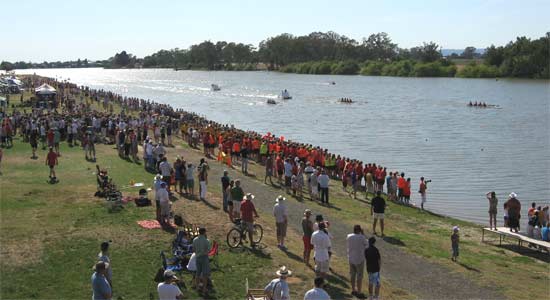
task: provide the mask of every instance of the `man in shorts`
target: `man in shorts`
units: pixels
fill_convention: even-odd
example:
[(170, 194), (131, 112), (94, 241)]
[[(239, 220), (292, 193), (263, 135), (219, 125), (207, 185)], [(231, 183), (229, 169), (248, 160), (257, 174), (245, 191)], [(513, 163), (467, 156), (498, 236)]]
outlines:
[(291, 179), (293, 174), (292, 173), (293, 166), (289, 158), (286, 158), (284, 164), (284, 168), (285, 188), (286, 192), (288, 195), (291, 185)]
[(365, 266), (365, 259), (364, 252), (367, 246), (367, 241), (362, 229), (360, 225), (355, 225), (353, 228), (353, 233), (349, 234), (346, 239), (347, 243), (347, 249), (348, 259), (350, 270), (350, 274), (352, 289), (352, 295), (359, 298), (363, 297), (362, 292), (362, 285), (363, 273)]
[[(377, 300), (379, 296), (380, 287), (381, 283), (380, 276), (381, 258), (380, 254), (378, 250), (374, 245), (377, 240), (373, 237), (368, 239), (369, 247), (365, 251), (365, 256), (367, 267), (367, 271), (369, 279), (369, 288), (368, 286), (369, 294), (369, 298)], [(373, 297), (373, 287), (375, 287), (374, 298)]]
[(385, 201), (381, 196), (381, 192), (379, 189), (376, 193), (376, 197), (373, 198), (371, 202), (371, 215), (373, 215), (373, 234), (376, 235), (376, 229), (377, 221), (380, 220), (381, 234), (382, 238), (384, 235), (384, 212), (386, 207), (386, 203)]
[(49, 166), (50, 171), (49, 176), (50, 180), (56, 180), (56, 174), (54, 168), (57, 164), (58, 166), (58, 156), (56, 152), (55, 154), (53, 147), (49, 147), (49, 152), (46, 157), (46, 161), (45, 162), (47, 166)]
[(285, 202), (286, 202), (286, 198), (280, 195), (279, 195), (274, 206), (273, 210), (273, 214), (275, 218), (276, 224), (276, 229), (278, 244), (278, 248), (282, 250), (286, 250), (287, 249), (284, 242), (286, 235), (288, 221), (288, 217), (287, 208)]
[(244, 199), (241, 203), (240, 207), (242, 224), (247, 228), (249, 239), (250, 239), (251, 247), (255, 247), (253, 240), (253, 232), (254, 218), (259, 218), (259, 216), (252, 201), (255, 197), (251, 193), (247, 193)]
[(211, 242), (207, 238), (206, 233), (206, 229), (202, 226), (199, 230), (199, 235), (194, 239), (192, 244), (195, 252), (196, 258), (196, 275), (198, 279), (199, 283), (202, 283), (202, 293), (207, 294), (208, 279), (210, 275), (210, 271), (208, 254), (211, 249)]
[(244, 192), (240, 185), (241, 185), (240, 179), (236, 179), (234, 182), (235, 186), (230, 190), (231, 197), (233, 204), (233, 214), (234, 218), (239, 218), (241, 213), (241, 201), (242, 201), (244, 196), (245, 196)]

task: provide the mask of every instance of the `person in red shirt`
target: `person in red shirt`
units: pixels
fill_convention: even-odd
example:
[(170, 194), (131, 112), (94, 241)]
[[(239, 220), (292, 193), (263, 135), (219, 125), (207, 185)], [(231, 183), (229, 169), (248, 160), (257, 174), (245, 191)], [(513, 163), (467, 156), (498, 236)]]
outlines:
[(280, 155), (277, 155), (275, 163), (275, 167), (276, 167), (278, 181), (279, 185), (281, 185), (283, 173), (284, 173), (284, 162)]
[(58, 164), (58, 155), (53, 151), (53, 147), (50, 147), (49, 149), (49, 153), (47, 154), (45, 164), (50, 167), (50, 172), (49, 176), (50, 180), (56, 180), (56, 176), (54, 168), (56, 164), (57, 166)]
[(404, 190), (406, 185), (406, 181), (404, 177), (406, 175), (403, 173), (401, 173), (400, 176), (397, 181), (398, 193), (398, 198), (399, 202), (403, 202), (404, 198)]
[(252, 247), (256, 246), (253, 242), (253, 232), (254, 218), (259, 218), (259, 216), (252, 201), (255, 198), (253, 194), (247, 193), (244, 198), (241, 202), (240, 213), (241, 211), (241, 220), (246, 228), (248, 232), (248, 236)]
[(409, 203), (411, 192), (411, 179), (409, 178), (407, 178), (403, 191), (404, 200), (406, 205), (409, 205)]

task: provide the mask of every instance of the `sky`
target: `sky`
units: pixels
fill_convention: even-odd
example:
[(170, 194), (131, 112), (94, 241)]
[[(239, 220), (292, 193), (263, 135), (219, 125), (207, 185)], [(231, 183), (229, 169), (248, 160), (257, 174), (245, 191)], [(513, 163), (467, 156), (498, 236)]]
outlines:
[(130, 1), (124, 0), (65, 1), (59, 0), (42, 1), (32, 0), (3, 1), (0, 5), (2, 12), (2, 22), (0, 50), (0, 61), (30, 61), (34, 62), (85, 59), (97, 60), (106, 59), (123, 50), (140, 57), (151, 54), (161, 49), (186, 48), (206, 40), (216, 41), (221, 40), (248, 43), (257, 47), (259, 42), (269, 37), (284, 33), (303, 35), (316, 31), (334, 31), (359, 41), (373, 33), (386, 32), (399, 47), (408, 48), (420, 45), (425, 41), (433, 41), (446, 49), (462, 49), (467, 46), (484, 48), (490, 45), (504, 45), (518, 36), (538, 38), (550, 30), (550, 0), (438, 0), (388, 0), (384, 1), (358, 0), (353, 1), (337, 0), (269, 0), (205, 0), (201, 1), (181, 0)]

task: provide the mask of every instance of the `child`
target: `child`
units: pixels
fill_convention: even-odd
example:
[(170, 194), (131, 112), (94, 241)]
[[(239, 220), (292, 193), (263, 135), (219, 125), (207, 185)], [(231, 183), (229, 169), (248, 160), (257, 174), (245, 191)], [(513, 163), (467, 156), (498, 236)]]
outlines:
[(459, 255), (459, 236), (458, 231), (459, 233), (459, 228), (458, 226), (454, 226), (453, 229), (453, 234), (451, 235), (452, 249), (452, 260), (456, 262)]

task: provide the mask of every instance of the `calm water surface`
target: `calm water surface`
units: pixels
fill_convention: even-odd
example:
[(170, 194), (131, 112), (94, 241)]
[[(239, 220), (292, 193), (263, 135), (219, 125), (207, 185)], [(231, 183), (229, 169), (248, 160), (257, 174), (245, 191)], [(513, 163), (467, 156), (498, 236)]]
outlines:
[[(403, 170), (413, 183), (412, 201), (419, 203), (417, 191), (419, 178), (423, 176), (434, 181), (429, 186), (427, 208), (436, 212), (480, 223), (486, 223), (488, 207), (484, 194), (494, 189), (500, 201), (498, 219), (502, 219), (501, 205), (510, 192), (516, 192), (523, 204), (525, 215), (528, 203), (533, 202), (548, 204), (550, 199), (550, 91), (549, 81), (440, 78), (409, 78), (284, 74), (272, 72), (224, 72), (176, 71), (161, 69), (132, 70), (76, 69), (50, 69), (46, 70), (22, 70), (17, 73), (36, 73), (40, 75), (68, 79), (77, 84), (110, 90), (124, 95), (153, 100), (198, 113), (221, 123), (230, 123), (242, 129), (273, 133), (290, 139), (322, 146), (331, 152), (387, 166), (391, 170)], [(272, 105), (265, 104), (267, 99), (276, 97), (282, 89), (288, 89), (294, 99)], [(469, 100), (499, 105), (499, 109), (479, 109), (466, 107)], [(354, 104), (341, 104), (336, 101), (341, 97), (353, 98)], [(209, 89), (211, 82), (221, 86), (221, 91), (213, 92)]]

